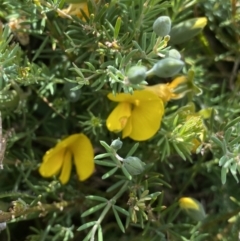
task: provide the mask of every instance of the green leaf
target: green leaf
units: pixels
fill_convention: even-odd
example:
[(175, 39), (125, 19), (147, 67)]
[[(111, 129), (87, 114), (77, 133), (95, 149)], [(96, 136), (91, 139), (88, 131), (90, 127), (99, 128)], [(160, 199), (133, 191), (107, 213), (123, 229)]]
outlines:
[(81, 217), (85, 217), (103, 208), (108, 204), (106, 203), (102, 203), (100, 204), (99, 204), (93, 207), (82, 213)]
[(223, 143), (215, 136), (213, 135), (211, 138), (215, 144), (223, 149), (225, 149), (223, 147)]
[[(237, 165), (239, 165), (235, 162), (234, 161), (230, 167), (230, 170), (233, 176), (236, 177), (237, 173)], [(237, 181), (238, 183), (238, 179), (236, 179)]]
[(129, 53), (128, 54), (125, 58), (124, 60), (124, 64), (128, 64), (131, 60), (132, 58), (138, 51), (139, 50), (135, 49), (133, 50)]
[(93, 64), (89, 62), (84, 62), (89, 68), (91, 71), (95, 71), (95, 68)]
[(102, 202), (106, 202), (109, 200), (105, 198), (98, 196), (90, 195), (85, 197), (86, 199), (98, 201)]
[(98, 241), (103, 241), (103, 234), (101, 226), (99, 224), (98, 231)]
[(49, 40), (49, 37), (47, 36), (42, 43), (38, 49), (37, 47), (37, 50), (35, 54), (32, 59), (33, 62), (37, 59), (43, 50), (46, 46)]
[(111, 186), (106, 190), (106, 192), (110, 192), (114, 190), (120, 186), (122, 186), (125, 182), (125, 180), (121, 180)]
[(106, 142), (102, 141), (100, 141), (100, 143), (107, 151), (111, 153), (112, 149)]
[(228, 169), (226, 168), (222, 168), (221, 171), (221, 178), (222, 184), (225, 184), (226, 182), (226, 177)]
[(233, 158), (228, 159), (230, 158), (228, 158), (227, 162), (225, 162), (225, 165), (224, 163), (223, 168), (227, 168), (226, 169), (230, 168), (231, 163), (235, 161)]
[(123, 173), (126, 177), (128, 180), (132, 180), (132, 177), (124, 166), (121, 167), (121, 168), (123, 172)]
[(139, 43), (133, 40), (132, 42), (133, 42), (134, 47), (135, 47), (139, 50), (137, 51), (143, 52), (143, 51), (139, 44), (137, 44)]
[(126, 157), (132, 156), (135, 152), (137, 149), (139, 145), (138, 141), (137, 143), (134, 144), (134, 145), (127, 154)]
[(240, 136), (238, 136), (238, 137), (234, 139), (230, 142), (229, 141), (229, 146), (233, 146), (235, 144), (240, 143)]
[(175, 142), (172, 142), (173, 146), (176, 151), (180, 156), (183, 160), (186, 160), (186, 158), (182, 151), (180, 150)]
[(115, 25), (114, 32), (114, 39), (116, 40), (118, 37), (121, 26), (121, 22), (122, 22), (120, 17), (118, 17)]
[(224, 131), (225, 131), (229, 128), (235, 125), (235, 124), (240, 122), (240, 116), (231, 121), (225, 126)]
[(130, 216), (129, 212), (122, 208), (118, 206), (114, 205), (113, 206), (114, 208), (121, 213), (127, 216)]
[(95, 163), (99, 165), (105, 166), (114, 167), (117, 165), (111, 161), (106, 161), (94, 160)]
[(223, 166), (228, 160), (228, 157), (224, 155), (224, 156), (221, 157), (219, 161), (219, 166)]
[(147, 195), (152, 198), (150, 199), (155, 199), (162, 193), (160, 192), (156, 192), (151, 194)]
[(224, 134), (224, 138), (226, 142), (229, 142), (232, 134), (232, 130), (233, 132), (232, 128), (228, 128), (225, 132)]
[(112, 206), (113, 211), (117, 222), (119, 227), (124, 234), (125, 232), (125, 230), (121, 220), (119, 216), (117, 211), (116, 210), (114, 206)]
[(105, 179), (109, 177), (115, 173), (119, 168), (120, 167), (114, 167), (114, 168), (109, 171), (110, 172), (105, 173), (102, 177), (102, 179)]
[(77, 230), (77, 231), (81, 231), (90, 227), (91, 227), (97, 223), (97, 221), (93, 221), (86, 223), (80, 226)]

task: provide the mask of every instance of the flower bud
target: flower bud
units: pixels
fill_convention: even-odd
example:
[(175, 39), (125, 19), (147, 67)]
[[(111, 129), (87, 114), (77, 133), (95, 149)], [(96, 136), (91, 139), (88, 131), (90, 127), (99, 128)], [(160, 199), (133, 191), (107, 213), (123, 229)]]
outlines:
[(142, 82), (144, 79), (145, 81), (147, 69), (145, 66), (134, 66), (132, 67), (128, 70), (127, 75), (128, 79), (131, 84), (138, 84)]
[(176, 25), (171, 29), (170, 35), (171, 39), (170, 40), (170, 44), (180, 44), (189, 40), (195, 36), (199, 33), (200, 33), (207, 23), (207, 18), (203, 17), (199, 17), (201, 18), (195, 18), (187, 20)]
[(169, 33), (171, 29), (171, 19), (167, 16), (162, 16), (158, 18), (157, 18), (153, 24), (153, 30), (159, 37), (163, 37), (169, 34)]
[(76, 83), (66, 82), (64, 86), (64, 91), (65, 95), (68, 99), (70, 102), (74, 102), (78, 101), (80, 97), (81, 91), (80, 89), (75, 90), (71, 90), (78, 85), (74, 84)]
[(184, 64), (184, 62), (174, 58), (168, 57), (158, 61), (156, 64), (154, 64), (153, 68), (148, 71), (147, 73), (148, 77), (150, 75), (155, 75), (162, 78), (166, 78), (171, 77), (179, 73), (182, 68), (183, 68)]
[(180, 208), (185, 210), (188, 215), (193, 219), (196, 221), (202, 221), (206, 216), (205, 210), (204, 209), (201, 203), (194, 199), (189, 197), (182, 197), (184, 198), (180, 198), (179, 203)]
[(129, 174), (134, 175), (138, 175), (142, 173), (144, 171), (145, 167), (144, 168), (145, 164), (145, 163), (140, 160), (139, 158), (130, 156), (131, 157), (127, 157), (123, 162), (125, 167), (129, 173)]
[(180, 60), (181, 58), (181, 54), (179, 53), (180, 52), (175, 49), (172, 49), (170, 50), (169, 51), (166, 55), (166, 57), (169, 57)]
[(118, 139), (120, 138), (117, 139), (113, 141), (112, 142), (110, 146), (116, 151), (120, 149), (121, 149), (123, 143), (121, 143), (123, 142)]
[(18, 93), (14, 90), (2, 90), (4, 91), (0, 91), (0, 111), (10, 111), (8, 112), (15, 110), (18, 106), (20, 99), (20, 97)]

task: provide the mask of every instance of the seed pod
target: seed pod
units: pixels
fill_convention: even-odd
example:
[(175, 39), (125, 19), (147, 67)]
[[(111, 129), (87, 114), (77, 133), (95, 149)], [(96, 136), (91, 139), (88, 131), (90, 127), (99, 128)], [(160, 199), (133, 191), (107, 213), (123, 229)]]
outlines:
[(110, 146), (115, 150), (117, 151), (117, 150), (121, 149), (123, 143), (121, 143), (123, 142), (118, 139), (120, 138), (117, 139), (113, 141), (112, 142)]
[(145, 66), (134, 66), (130, 68), (129, 69), (127, 73), (127, 76), (130, 83), (133, 84), (138, 84), (142, 82), (144, 79), (145, 81), (147, 69)]
[(206, 26), (207, 22), (207, 18), (203, 17), (199, 18), (195, 18), (187, 20), (176, 25), (172, 28), (170, 34), (169, 34), (171, 38), (170, 41), (170, 45), (175, 44), (180, 44), (189, 40), (195, 36), (202, 31), (202, 29)]
[(169, 57), (174, 58), (180, 60), (181, 58), (181, 54), (179, 53), (180, 52), (175, 49), (173, 49), (169, 50), (169, 51), (166, 55), (166, 57)]
[(124, 165), (128, 172), (132, 175), (138, 175), (142, 173), (144, 171), (145, 167), (144, 168), (145, 164), (145, 163), (140, 160), (139, 158), (130, 156), (131, 157), (128, 157), (123, 161)]
[(175, 75), (180, 72), (184, 65), (184, 62), (174, 58), (168, 57), (158, 61), (147, 73), (147, 76), (154, 75), (155, 75), (162, 78), (166, 78), (171, 77)]
[(163, 37), (169, 34), (169, 33), (171, 29), (171, 19), (167, 16), (162, 16), (158, 18), (157, 18), (153, 24), (153, 30), (159, 37)]

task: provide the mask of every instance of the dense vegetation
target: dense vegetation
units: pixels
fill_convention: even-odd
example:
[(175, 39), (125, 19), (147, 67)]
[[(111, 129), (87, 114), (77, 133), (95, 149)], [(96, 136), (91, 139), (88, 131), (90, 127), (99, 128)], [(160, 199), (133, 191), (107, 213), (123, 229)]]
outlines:
[(85, 241), (89, 240), (148, 241), (183, 241), (218, 240), (229, 241), (238, 240), (240, 233), (240, 194), (239, 183), (240, 161), (240, 6), (238, 1), (222, 0), (133, 0), (0, 0), (0, 109), (1, 113), (0, 136), (0, 233), (0, 241)]

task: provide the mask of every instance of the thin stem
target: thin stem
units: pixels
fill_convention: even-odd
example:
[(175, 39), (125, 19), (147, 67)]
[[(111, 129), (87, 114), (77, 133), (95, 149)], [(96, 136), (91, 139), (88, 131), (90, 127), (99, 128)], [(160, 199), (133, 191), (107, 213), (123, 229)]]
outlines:
[(20, 208), (14, 209), (13, 207), (13, 210), (9, 212), (6, 212), (0, 211), (0, 223), (6, 222), (18, 217), (32, 214), (39, 213), (45, 214), (50, 211), (58, 210), (62, 210), (67, 207), (71, 206), (75, 204), (74, 202), (70, 202), (62, 201), (62, 202), (51, 204), (41, 204), (39, 201), (37, 206), (31, 207), (23, 206)]
[(95, 237), (95, 234), (101, 223), (104, 218), (113, 205), (115, 204), (118, 198), (120, 198), (120, 197), (126, 190), (129, 183), (129, 181), (126, 181), (125, 183), (119, 191), (113, 198), (108, 201), (108, 203), (102, 212), (96, 223), (93, 227), (91, 231), (90, 230), (91, 234), (91, 238), (90, 241), (94, 241)]

